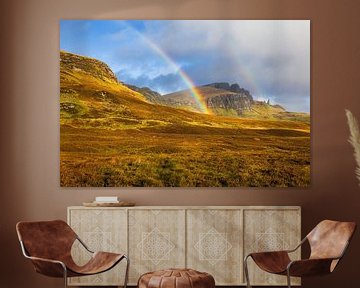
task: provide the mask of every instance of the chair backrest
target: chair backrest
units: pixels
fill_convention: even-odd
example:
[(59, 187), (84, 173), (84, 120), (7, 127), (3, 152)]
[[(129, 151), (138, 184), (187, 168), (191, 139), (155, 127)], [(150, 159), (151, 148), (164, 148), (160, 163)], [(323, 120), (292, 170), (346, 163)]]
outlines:
[(16, 228), (19, 240), (22, 241), (27, 252), (31, 256), (43, 258), (60, 260), (69, 257), (71, 252), (71, 248), (77, 236), (67, 223), (61, 220), (55, 220), (53, 221), (27, 222), (21, 222), (17, 223)]
[[(310, 258), (336, 258), (342, 256), (355, 231), (356, 227), (356, 223), (352, 222), (341, 222), (328, 220), (324, 220), (317, 225), (307, 236), (310, 245), (311, 251)], [(337, 261), (335, 265), (332, 269), (336, 267)]]

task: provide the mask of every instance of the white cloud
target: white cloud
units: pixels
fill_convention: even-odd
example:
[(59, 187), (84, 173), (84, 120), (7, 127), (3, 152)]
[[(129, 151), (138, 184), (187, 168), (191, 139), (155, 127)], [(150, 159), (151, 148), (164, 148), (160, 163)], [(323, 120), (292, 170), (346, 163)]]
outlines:
[[(309, 109), (310, 79), (310, 21), (304, 20), (245, 20), (233, 21), (221, 20), (217, 21), (207, 20), (189, 20), (185, 21), (146, 21), (142, 32), (145, 38), (150, 40), (183, 67), (183, 68), (197, 84), (205, 84), (217, 81), (237, 82), (252, 92), (256, 96), (274, 99), (277, 103), (285, 105), (289, 109)], [(118, 63), (119, 69), (133, 78), (162, 79), (175, 72), (173, 68), (130, 27), (121, 27), (121, 31), (111, 36), (118, 46), (114, 58), (114, 62)]]

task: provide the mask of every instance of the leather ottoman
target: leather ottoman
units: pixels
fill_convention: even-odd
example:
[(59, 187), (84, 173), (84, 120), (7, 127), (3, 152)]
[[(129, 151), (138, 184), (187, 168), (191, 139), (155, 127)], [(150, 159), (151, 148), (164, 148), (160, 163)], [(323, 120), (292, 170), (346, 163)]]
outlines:
[(151, 272), (146, 273), (141, 276), (138, 281), (138, 288), (215, 288), (215, 281), (212, 275), (204, 272), (200, 272), (195, 270), (189, 269), (165, 269), (167, 270), (162, 270)]

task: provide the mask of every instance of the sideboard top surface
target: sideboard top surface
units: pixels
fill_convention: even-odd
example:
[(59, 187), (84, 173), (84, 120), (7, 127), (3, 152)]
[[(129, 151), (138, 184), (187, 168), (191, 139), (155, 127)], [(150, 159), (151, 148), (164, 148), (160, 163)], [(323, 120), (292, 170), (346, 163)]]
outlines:
[(196, 209), (200, 210), (207, 209), (211, 209), (216, 210), (214, 209), (229, 210), (234, 210), (243, 209), (250, 210), (254, 209), (255, 210), (260, 209), (258, 210), (265, 209), (271, 209), (294, 210), (301, 210), (301, 206), (143, 206), (121, 207), (95, 207), (75, 206), (69, 206), (68, 209), (120, 209), (143, 210), (147, 209), (152, 210), (150, 209), (178, 210)]

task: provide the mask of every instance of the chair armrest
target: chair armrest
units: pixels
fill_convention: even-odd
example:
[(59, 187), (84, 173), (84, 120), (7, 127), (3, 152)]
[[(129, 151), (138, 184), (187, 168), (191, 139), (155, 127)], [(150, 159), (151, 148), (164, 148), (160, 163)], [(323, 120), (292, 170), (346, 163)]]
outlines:
[(22, 241), (20, 241), (22, 252), (25, 258), (30, 259), (34, 266), (36, 272), (49, 276), (54, 277), (66, 277), (67, 273), (67, 269), (65, 264), (61, 261), (53, 259), (49, 259), (38, 257), (30, 256), (27, 252)]
[(306, 242), (307, 238), (306, 237), (301, 240), (301, 241), (295, 248), (286, 250), (273, 251), (257, 252), (253, 252), (248, 254), (244, 259), (244, 260), (249, 257), (253, 255), (251, 254), (257, 254), (261, 253), (262, 254), (266, 254), (270, 255), (275, 253), (276, 254), (282, 254), (286, 253), (286, 254), (294, 252), (298, 249)]
[(39, 257), (27, 256), (25, 257), (33, 261), (47, 262), (55, 264), (59, 264), (64, 267), (66, 267), (64, 263), (62, 261), (51, 259), (43, 258)]
[(63, 277), (67, 275), (67, 270), (66, 266), (62, 261), (30, 256), (26, 256), (26, 258), (30, 259), (34, 266), (36, 272), (40, 273), (41, 274), (53, 277)]
[(303, 238), (299, 244), (294, 248), (289, 250), (284, 250), (289, 253), (295, 252), (298, 248), (299, 248), (307, 241), (307, 237)]
[(262, 254), (265, 255), (280, 254), (288, 254), (288, 251), (286, 250), (280, 250), (276, 251), (269, 251), (253, 252), (248, 254), (248, 256), (258, 255)]
[(96, 253), (94, 251), (90, 250), (90, 248), (80, 239), (78, 235), (76, 235), (76, 238), (87, 251), (91, 253)]
[(336, 264), (339, 258), (320, 258), (318, 259), (310, 259), (296, 260), (289, 263), (287, 267), (287, 270), (290, 276), (297, 276), (297, 277), (317, 275), (328, 274), (332, 272), (332, 264), (335, 260)]

